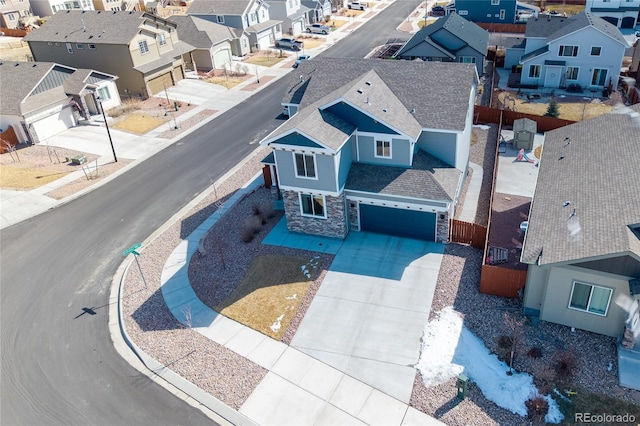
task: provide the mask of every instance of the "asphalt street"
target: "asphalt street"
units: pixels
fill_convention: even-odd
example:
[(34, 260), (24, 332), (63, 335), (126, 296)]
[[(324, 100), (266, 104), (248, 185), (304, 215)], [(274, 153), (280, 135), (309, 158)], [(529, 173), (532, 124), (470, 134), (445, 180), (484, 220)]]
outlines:
[[(254, 150), (256, 142), (283, 122), (278, 117), (281, 110), (280, 103), (286, 83), (283, 78), (204, 126), (115, 179), (78, 199), (1, 231), (1, 386), (1, 425), (78, 424), (208, 424), (211, 420), (134, 369), (114, 351), (107, 327), (108, 290), (114, 273), (123, 260), (121, 253), (125, 248), (145, 239), (181, 208)], [(399, 0), (322, 55), (341, 57), (362, 57), (375, 46), (397, 36), (394, 30), (420, 2)]]

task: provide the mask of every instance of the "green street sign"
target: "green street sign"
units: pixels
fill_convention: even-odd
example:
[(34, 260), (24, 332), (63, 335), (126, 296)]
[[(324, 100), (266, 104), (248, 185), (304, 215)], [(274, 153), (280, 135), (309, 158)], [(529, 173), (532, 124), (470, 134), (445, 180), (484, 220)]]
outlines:
[(139, 255), (139, 254), (136, 250), (142, 246), (142, 243), (137, 243), (137, 244), (125, 250), (122, 254), (123, 256), (127, 256), (129, 254)]

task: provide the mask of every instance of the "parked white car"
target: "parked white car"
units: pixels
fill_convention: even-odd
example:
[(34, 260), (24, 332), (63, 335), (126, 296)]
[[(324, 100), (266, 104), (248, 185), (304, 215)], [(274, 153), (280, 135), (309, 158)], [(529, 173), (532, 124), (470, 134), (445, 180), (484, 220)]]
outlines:
[(292, 67), (295, 68), (297, 68), (301, 62), (307, 60), (311, 59), (311, 55), (306, 54), (304, 55), (299, 55), (297, 59), (294, 63)]
[(284, 37), (276, 41), (275, 46), (279, 48), (288, 48), (292, 50), (297, 51), (301, 50), (303, 47), (303, 42), (288, 37)]
[(331, 27), (318, 23), (313, 23), (315, 24), (307, 25), (306, 28), (306, 32), (308, 33), (312, 33), (326, 35), (331, 31)]
[(367, 4), (366, 3), (358, 2), (349, 2), (348, 5), (348, 9), (359, 10), (364, 10), (367, 8)]

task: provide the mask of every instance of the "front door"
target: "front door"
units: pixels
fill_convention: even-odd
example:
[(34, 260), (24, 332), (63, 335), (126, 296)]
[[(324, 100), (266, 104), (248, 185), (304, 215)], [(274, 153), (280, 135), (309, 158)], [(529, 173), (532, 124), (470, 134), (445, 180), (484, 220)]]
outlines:
[(562, 74), (562, 67), (558, 66), (547, 66), (546, 69), (545, 74), (544, 87), (558, 88), (560, 85)]

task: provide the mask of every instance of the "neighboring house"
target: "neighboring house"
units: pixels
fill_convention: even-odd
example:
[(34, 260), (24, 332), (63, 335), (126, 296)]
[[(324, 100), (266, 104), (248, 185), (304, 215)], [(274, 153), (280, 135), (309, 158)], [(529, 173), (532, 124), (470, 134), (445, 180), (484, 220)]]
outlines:
[[(546, 17), (528, 20), (526, 25), (524, 53), (518, 62), (522, 65), (521, 84), (553, 88), (575, 86), (596, 90), (617, 85), (627, 43), (617, 27), (596, 16), (583, 12), (570, 17)], [(507, 51), (507, 56), (512, 57)]]
[[(180, 39), (195, 47), (194, 51), (184, 57), (185, 63), (189, 69), (195, 69), (205, 71), (209, 71), (213, 69), (223, 69), (231, 63), (232, 57), (232, 47), (238, 40), (235, 33), (235, 29), (208, 21), (194, 16), (174, 16), (168, 19), (177, 24), (177, 29)], [(239, 42), (236, 48), (240, 47)]]
[(92, 0), (30, 0), (32, 11), (36, 16), (45, 17), (51, 16), (60, 11), (71, 10), (81, 10), (90, 11), (94, 9)]
[(162, 91), (184, 78), (184, 63), (181, 56), (195, 49), (179, 39), (175, 23), (144, 12), (136, 11), (66, 11), (54, 15), (41, 27), (29, 33), (24, 39), (28, 43), (35, 60), (55, 62), (78, 68), (90, 68), (118, 76), (117, 86), (121, 94), (128, 96), (149, 97)]
[(475, 68), (472, 64), (353, 59), (323, 58), (322, 61), (303, 61), (295, 71), (282, 103), (288, 108), (291, 118), (263, 140), (260, 144), (273, 148), (273, 152), (262, 162), (270, 167), (270, 176), (283, 198), (288, 230), (344, 239), (350, 230), (378, 232), (433, 241), (447, 241), (449, 220), (452, 216), (468, 169), (474, 101), (478, 80)]
[(265, 50), (274, 45), (276, 40), (282, 37), (282, 28), (281, 21), (270, 19), (269, 4), (261, 0), (195, 0), (187, 10), (187, 14), (192, 16), (237, 29), (242, 33), (246, 33), (248, 38), (240, 38), (242, 51), (249, 51)]
[(585, 11), (602, 18), (619, 28), (634, 28), (640, 24), (640, 0), (586, 0)]
[(282, 21), (282, 30), (290, 35), (297, 35), (305, 31), (306, 26), (309, 22), (308, 17), (309, 8), (301, 4), (301, 0), (269, 0), (269, 10), (270, 16), (274, 19)]
[(459, 15), (472, 22), (493, 23), (516, 23), (517, 0), (456, 0), (453, 4), (448, 5), (447, 10), (450, 11), (454, 10)]
[(630, 108), (626, 107), (605, 115), (547, 132), (520, 261), (529, 264), (524, 300), (525, 314), (538, 316), (543, 320), (610, 336), (617, 336), (623, 332), (625, 312), (613, 302), (619, 294), (630, 295), (640, 299), (640, 287), (631, 295), (631, 281), (640, 279), (640, 199), (637, 151), (640, 125), (640, 104)]
[(93, 4), (95, 10), (112, 11), (123, 11), (140, 10), (144, 10), (144, 3), (140, 0), (92, 0)]
[(0, 104), (0, 129), (5, 130), (9, 125), (13, 127), (19, 142), (28, 142), (37, 143), (60, 132), (76, 125), (78, 121), (101, 113), (98, 101), (98, 96), (106, 110), (120, 105), (120, 99), (114, 82), (117, 77), (87, 69), (78, 69), (53, 63), (39, 62), (22, 62), (0, 61), (0, 85), (3, 89), (2, 100)]
[(418, 59), (430, 61), (475, 63), (478, 75), (482, 75), (483, 71), (484, 59), (487, 53), (489, 40), (489, 33), (472, 22), (466, 20), (455, 13), (452, 13), (421, 29), (410, 38), (394, 56), (394, 58), (411, 60)]
[(309, 23), (314, 23), (318, 22), (323, 21), (325, 17), (332, 15), (332, 5), (330, 0), (302, 0), (302, 5), (309, 9), (307, 18)]
[(0, 27), (14, 29), (24, 26), (25, 22), (32, 14), (30, 3), (26, 0), (0, 0)]

